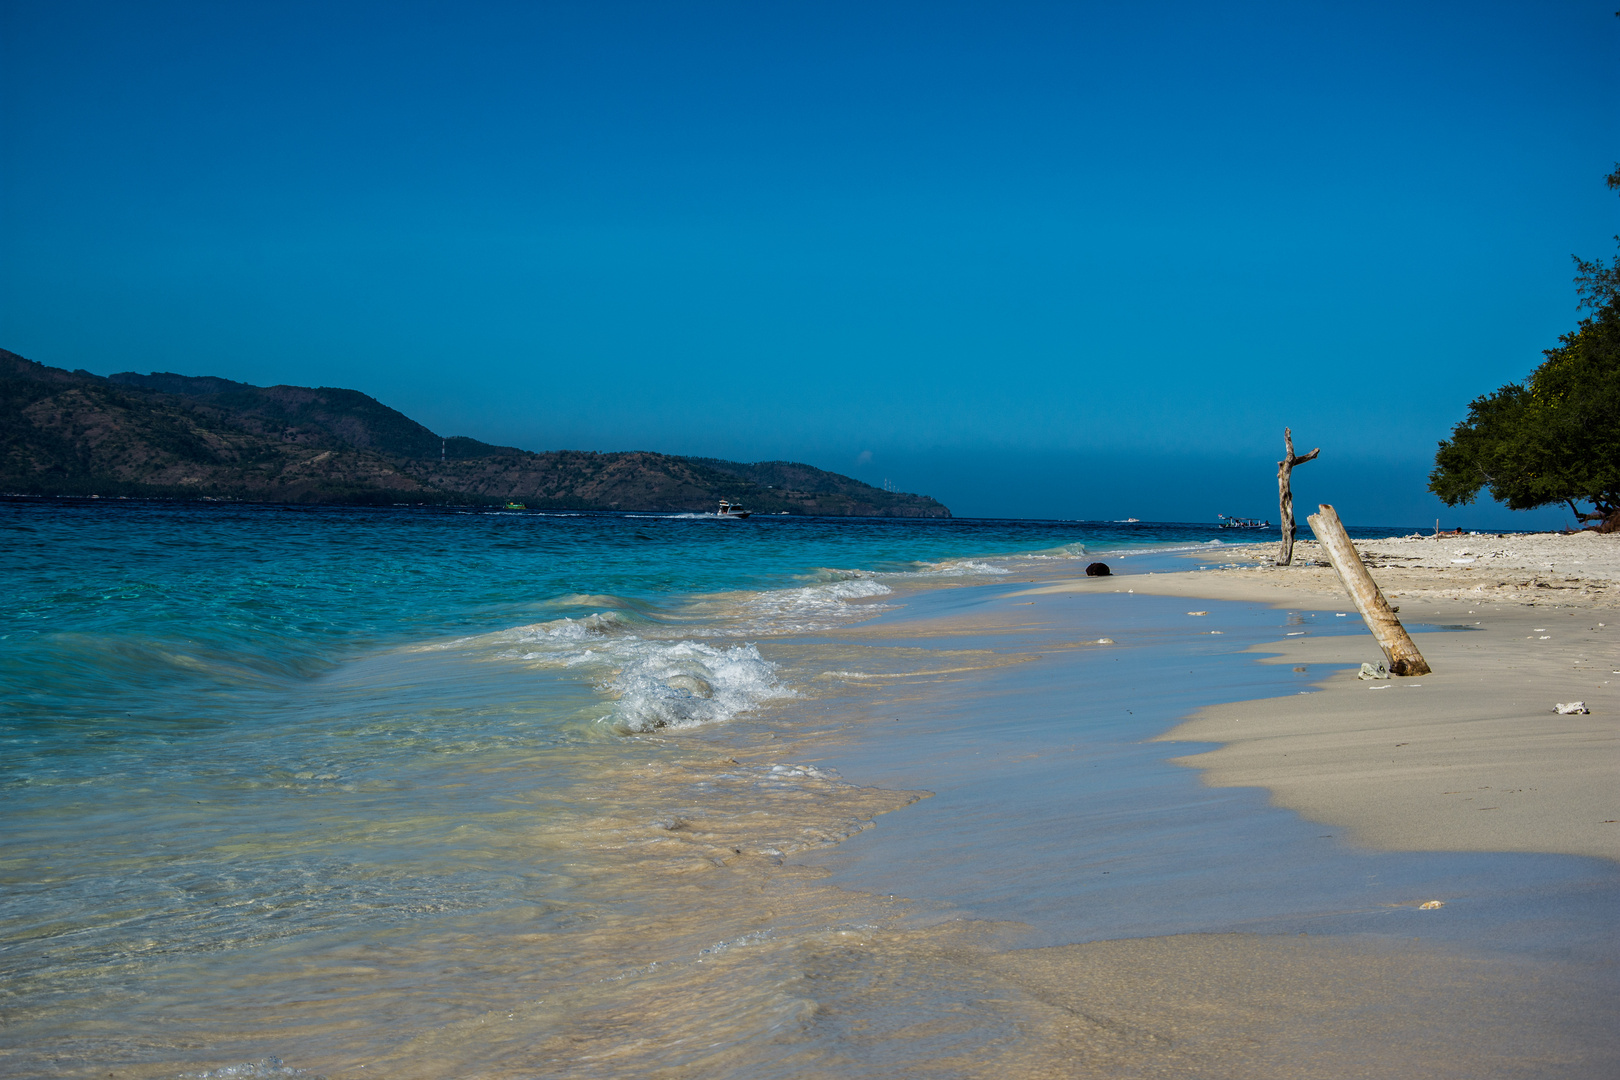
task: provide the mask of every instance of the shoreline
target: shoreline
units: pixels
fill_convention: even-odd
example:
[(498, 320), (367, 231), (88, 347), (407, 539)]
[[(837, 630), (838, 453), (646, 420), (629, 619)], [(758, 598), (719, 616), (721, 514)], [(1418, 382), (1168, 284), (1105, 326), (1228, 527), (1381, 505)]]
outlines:
[[(1554, 608), (1545, 602), (1460, 606), (1492, 632), (1420, 632), (1459, 625), (1443, 605), (1393, 597), (1446, 682), (1425, 677), (1374, 691), (1337, 667), (1379, 657), (1375, 643), (1325, 567), (1300, 581), (1266, 570), (1164, 571), (1165, 555), (1143, 559), (1155, 570), (1122, 574), (1138, 558), (1103, 555), (1117, 575), (1099, 579), (1032, 567), (1006, 579), (909, 595), (898, 610), (836, 633), (844, 642), (917, 652), (907, 671), (861, 677), (873, 692), (853, 707), (842, 730), (805, 749), (858, 785), (931, 791), (871, 832), (792, 860), (848, 894), (902, 899), (911, 913), (860, 944), (897, 970), (936, 973), (933, 957), (951, 955), (950, 979), (983, 984), (1022, 1019), (1023, 1038), (982, 1059), (973, 1076), (1302, 1075), (1605, 1076), (1620, 1052), (1598, 1007), (1614, 991), (1608, 914), (1617, 862), (1600, 827), (1563, 812), (1600, 802), (1613, 771), (1599, 757), (1613, 745), (1610, 700), (1588, 693), (1592, 716), (1563, 717), (1554, 743), (1535, 756), (1465, 717), (1443, 734), (1474, 756), (1439, 771), (1453, 776), (1465, 768), (1539, 769), (1553, 777), (1506, 810), (1436, 813), (1390, 795), (1415, 779), (1361, 768), (1326, 707), (1337, 697), (1386, 710), (1405, 693), (1453, 699), (1452, 685), (1478, 681), (1478, 697), (1452, 702), (1453, 711), (1477, 711), (1520, 673), (1473, 655), (1491, 634), (1508, 662), (1528, 644), (1502, 635), (1524, 618), (1546, 627)], [(1298, 715), (1302, 702), (1313, 724), (1289, 737), (1339, 756), (1294, 767), (1300, 751), (1274, 731), (1231, 736), (1228, 713)], [(1388, 802), (1429, 829), (1415, 838), (1380, 833), (1368, 815)], [(1608, 579), (1597, 579), (1556, 617), (1591, 627)], [(924, 662), (927, 650), (982, 650), (1003, 660), (971, 669)], [(1172, 758), (1159, 743), (1196, 738), (1221, 748)], [(1218, 755), (1253, 749), (1229, 782)], [(1529, 658), (1577, 646), (1559, 633)], [(1546, 742), (1547, 725), (1522, 733), (1505, 717), (1509, 735)], [(1402, 589), (1430, 588), (1417, 567)]]
[[(759, 649), (790, 689), (722, 721), (584, 741), (536, 742), (527, 721), (588, 691), (491, 637), (459, 648), (370, 652), (313, 682), (299, 720), (246, 762), (293, 763), (271, 777), (296, 796), (284, 821), (196, 779), (175, 798), (151, 785), (118, 812), (185, 814), (234, 844), (253, 836), (258, 847), (229, 865), (332, 869), (296, 896), (317, 917), (355, 897), (376, 905), (405, 873), (403, 900), (440, 906), (284, 932), (255, 953), (227, 949), (121, 960), (112, 977), (141, 980), (142, 997), (48, 998), (51, 988), (108, 981), (99, 945), (39, 939), (35, 982), (12, 990), (45, 1003), (18, 1017), (0, 1060), (28, 1075), (156, 1077), (255, 1062), (348, 1077), (527, 1076), (949, 1076), (1039, 1080), (1059, 1076), (1456, 1076), (1607, 1075), (1620, 1052), (1602, 1014), (1615, 989), (1608, 916), (1620, 877), (1612, 860), (1504, 853), (1393, 854), (1344, 842), (1251, 787), (1215, 788), (1154, 740), (1203, 711), (1288, 696), (1323, 679), (1248, 659), (1313, 622), (1258, 603), (1183, 602), (1152, 590), (1202, 587), (1217, 575), (1161, 572), (1219, 549), (1096, 556), (1140, 572), (1088, 580), (1085, 562), (1040, 554), (964, 578), (909, 577), (891, 593), (843, 599), (866, 616), (761, 632)], [(163, 905), (148, 938), (208, 943), (181, 920), (213, 906)], [(1370, 636), (1327, 612), (1327, 627), (1295, 640), (1324, 648)], [(196, 738), (202, 761), (238, 745), (224, 730)], [(454, 723), (454, 744), (416, 742)], [(467, 708), (440, 718), (428, 710), (453, 697)], [(410, 741), (394, 759), (380, 754), (396, 732)]]
[[(1361, 845), (1385, 850), (1504, 851), (1581, 855), (1620, 861), (1620, 722), (1620, 542), (1591, 533), (1356, 542), (1356, 546), (1435, 670), (1424, 677), (1362, 682), (1355, 666), (1383, 658), (1370, 633), (1328, 637), (1303, 633), (1249, 649), (1267, 665), (1344, 667), (1313, 683), (1316, 693), (1208, 706), (1154, 741), (1218, 743), (1219, 748), (1173, 759), (1200, 770), (1210, 787), (1263, 786), (1276, 804), (1312, 820), (1347, 828)], [(1138, 593), (1242, 601), (1362, 621), (1312, 541), (1296, 545), (1296, 567), (1268, 566), (1274, 545), (1253, 545), (1227, 552), (1221, 568), (1122, 576)], [(1557, 715), (1554, 705), (1583, 700), (1589, 715)]]

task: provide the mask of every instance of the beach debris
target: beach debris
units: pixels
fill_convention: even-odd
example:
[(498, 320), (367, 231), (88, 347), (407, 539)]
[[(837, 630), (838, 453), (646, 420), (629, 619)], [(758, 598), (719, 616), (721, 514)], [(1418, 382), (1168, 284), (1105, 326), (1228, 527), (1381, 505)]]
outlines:
[(1206, 611), (1189, 611), (1186, 615), (1193, 616), (1207, 616), (1208, 612)]
[(1437, 900), (1430, 900), (1419, 905), (1419, 910), (1431, 910), (1440, 908), (1444, 906), (1444, 902)]
[(1364, 565), (1336, 512), (1330, 504), (1319, 504), (1318, 513), (1307, 518), (1310, 526), (1331, 560), (1338, 577), (1383, 651), (1391, 674), (1401, 676), (1430, 674), (1430, 668), (1395, 614), (1399, 609), (1390, 606)]
[(1093, 562), (1086, 567), (1085, 572), (1086, 576), (1096, 577), (1105, 576), (1111, 576), (1111, 571), (1108, 565), (1102, 562)]
[(1585, 705), (1583, 701), (1577, 701), (1568, 703), (1559, 703), (1555, 705), (1555, 713), (1562, 715), (1589, 715), (1590, 711)]
[(1372, 663), (1363, 662), (1357, 677), (1361, 680), (1386, 680), (1390, 678), (1389, 672), (1382, 662), (1375, 667)]

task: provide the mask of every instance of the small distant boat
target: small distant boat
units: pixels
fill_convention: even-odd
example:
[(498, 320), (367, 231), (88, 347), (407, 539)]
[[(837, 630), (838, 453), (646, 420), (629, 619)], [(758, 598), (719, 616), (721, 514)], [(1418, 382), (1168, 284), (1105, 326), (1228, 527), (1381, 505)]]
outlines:
[(522, 510), (526, 509), (525, 503), (509, 501), (505, 504), (504, 509), (509, 510)]
[(1269, 521), (1237, 517), (1229, 517), (1225, 515), (1218, 515), (1222, 520), (1218, 527), (1224, 529), (1250, 529), (1255, 530), (1271, 528)]
[(740, 519), (749, 517), (751, 512), (739, 504), (735, 504), (723, 499), (719, 501), (719, 508), (716, 516), (723, 518), (736, 518)]

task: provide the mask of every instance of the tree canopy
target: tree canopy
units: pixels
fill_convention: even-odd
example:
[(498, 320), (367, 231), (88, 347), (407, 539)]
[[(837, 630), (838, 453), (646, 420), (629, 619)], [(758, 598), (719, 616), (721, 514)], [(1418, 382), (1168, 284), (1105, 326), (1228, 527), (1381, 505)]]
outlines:
[[(1578, 306), (1596, 309), (1613, 302), (1620, 293), (1620, 257), (1615, 257), (1606, 263), (1603, 259), (1583, 260), (1577, 256), (1572, 256), (1577, 268), (1576, 282), (1578, 295), (1582, 298)], [(1604, 180), (1609, 190), (1620, 191), (1620, 163)], [(1616, 241), (1620, 243), (1620, 236), (1615, 236)]]
[[(1607, 528), (1620, 526), (1620, 258), (1611, 263), (1577, 260), (1580, 306), (1595, 309), (1573, 332), (1562, 336), (1558, 347), (1545, 351), (1545, 361), (1522, 383), (1511, 383), (1470, 403), (1468, 415), (1439, 446), (1429, 488), (1449, 506), (1471, 503), (1483, 487), (1511, 509), (1528, 509), (1565, 502), (1581, 520), (1610, 519)], [(1620, 168), (1607, 178), (1610, 188), (1620, 189)], [(1592, 503), (1595, 512), (1580, 511), (1577, 501)]]

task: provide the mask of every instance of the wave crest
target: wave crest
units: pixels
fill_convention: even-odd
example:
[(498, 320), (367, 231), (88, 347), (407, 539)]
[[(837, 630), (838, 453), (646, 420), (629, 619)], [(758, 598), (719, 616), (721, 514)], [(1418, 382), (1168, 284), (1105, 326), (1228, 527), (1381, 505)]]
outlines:
[(670, 643), (629, 639), (612, 650), (623, 666), (601, 688), (616, 697), (612, 714), (602, 719), (623, 733), (640, 733), (662, 728), (682, 728), (726, 720), (765, 701), (794, 694), (776, 676), (775, 665), (764, 659), (753, 644), (719, 648), (690, 640)]

